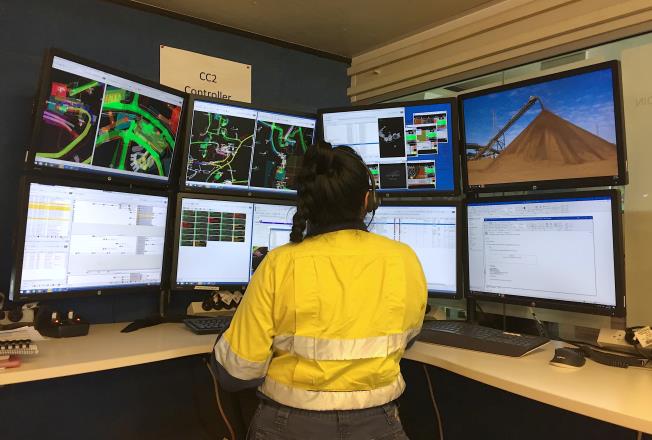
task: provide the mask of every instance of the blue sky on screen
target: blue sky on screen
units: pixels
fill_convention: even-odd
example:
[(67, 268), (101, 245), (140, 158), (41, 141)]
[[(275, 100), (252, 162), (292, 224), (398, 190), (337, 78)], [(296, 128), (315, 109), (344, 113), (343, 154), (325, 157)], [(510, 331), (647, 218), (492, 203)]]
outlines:
[[(555, 114), (590, 132), (596, 134), (611, 143), (616, 143), (614, 108), (611, 70), (606, 69), (582, 74), (533, 85), (526, 86), (464, 100), (465, 137), (467, 143), (486, 145), (495, 134), (528, 100), (530, 96), (539, 96), (545, 108)], [(505, 134), (505, 142), (508, 146), (530, 123), (541, 112), (538, 102), (526, 112)], [(494, 111), (496, 115), (495, 128), (493, 118)]]

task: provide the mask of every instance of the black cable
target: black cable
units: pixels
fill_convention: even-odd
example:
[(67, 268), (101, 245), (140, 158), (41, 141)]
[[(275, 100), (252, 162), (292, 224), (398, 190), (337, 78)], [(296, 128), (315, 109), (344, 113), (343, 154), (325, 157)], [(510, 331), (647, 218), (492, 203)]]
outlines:
[[(581, 341), (564, 339), (559, 338), (559, 341), (563, 342), (580, 347), (583, 345), (592, 347), (597, 349), (608, 353), (610, 352), (614, 354), (626, 355), (632, 358), (638, 358), (630, 352), (627, 352), (623, 350), (614, 349), (610, 348), (606, 348), (590, 342)], [(646, 359), (651, 360), (648, 356), (643, 355)]]
[(428, 371), (427, 367), (424, 363), (423, 367), (427, 382), (430, 393), (431, 400), (433, 405), (438, 423), (439, 440), (444, 440), (443, 429), (442, 421), (438, 406), (435, 399), (433, 387)]
[[(191, 381), (191, 391), (194, 408), (201, 427), (205, 434), (207, 438), (215, 438), (215, 432), (211, 429), (210, 429), (202, 415), (197, 390), (198, 380), (197, 375), (193, 364), (190, 369)], [(201, 362), (205, 364), (205, 360), (202, 359)]]
[[(638, 340), (635, 335), (635, 331), (644, 327), (630, 327), (626, 329), (629, 333), (630, 330), (633, 333), (632, 338), (632, 342), (631, 344), (637, 352), (638, 353), (649, 361), (652, 361), (651, 357), (642, 350), (642, 346)], [(626, 336), (626, 341), (629, 342), (629, 340)]]
[(486, 314), (482, 308), (477, 300), (474, 301), (476, 308), (479, 310), (482, 315), (482, 316), (485, 321), (487, 317)]
[(539, 336), (546, 337), (544, 338), (549, 338), (547, 331), (543, 323), (539, 320), (534, 311), (533, 309), (532, 311), (532, 315), (535, 321), (537, 329)]
[(634, 344), (634, 347), (639, 354), (649, 361), (652, 362), (652, 358), (644, 352), (641, 348), (640, 344), (636, 343), (638, 344)]
[(217, 405), (222, 418), (231, 436), (231, 440), (236, 440), (237, 438), (234, 430), (224, 411), (219, 393), (219, 387), (218, 380), (210, 366), (209, 362), (206, 362), (205, 364), (213, 380), (214, 389), (216, 400)]

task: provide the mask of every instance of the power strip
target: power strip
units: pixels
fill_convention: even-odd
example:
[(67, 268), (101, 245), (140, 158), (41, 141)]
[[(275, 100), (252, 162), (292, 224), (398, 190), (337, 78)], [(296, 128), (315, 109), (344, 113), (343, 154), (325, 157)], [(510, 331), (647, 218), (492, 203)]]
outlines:
[(597, 344), (602, 348), (623, 351), (634, 354), (638, 354), (635, 348), (625, 340), (625, 331), (623, 330), (608, 329), (602, 328), (599, 333)]
[(204, 317), (227, 316), (233, 315), (235, 310), (204, 310), (202, 306), (202, 302), (191, 302), (187, 308), (186, 313), (187, 315)]
[(29, 308), (23, 307), (22, 310), (22, 316), (19, 321), (11, 321), (9, 318), (9, 311), (5, 310), (4, 313), (4, 318), (0, 320), (0, 326), (12, 325), (21, 324), (34, 324), (34, 316), (35, 316), (33, 308)]

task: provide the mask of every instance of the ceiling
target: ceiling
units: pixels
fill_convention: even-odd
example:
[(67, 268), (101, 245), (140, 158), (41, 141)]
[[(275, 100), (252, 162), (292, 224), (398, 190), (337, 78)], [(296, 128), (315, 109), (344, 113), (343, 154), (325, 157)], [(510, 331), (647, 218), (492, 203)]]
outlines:
[(496, 0), (456, 0), (452, 1), (432, 0), (138, 0), (138, 2), (184, 15), (193, 17), (290, 43), (349, 58), (387, 43), (418, 32), (439, 23), (445, 22)]

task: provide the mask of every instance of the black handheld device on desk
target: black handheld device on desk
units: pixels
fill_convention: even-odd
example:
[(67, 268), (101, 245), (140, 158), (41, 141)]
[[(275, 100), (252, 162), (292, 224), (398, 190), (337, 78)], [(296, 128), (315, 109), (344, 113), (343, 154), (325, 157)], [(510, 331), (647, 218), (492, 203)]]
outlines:
[(83, 336), (88, 335), (90, 324), (71, 310), (65, 315), (60, 314), (58, 311), (54, 311), (46, 307), (40, 307), (36, 317), (35, 328), (44, 336), (55, 338), (59, 338)]

